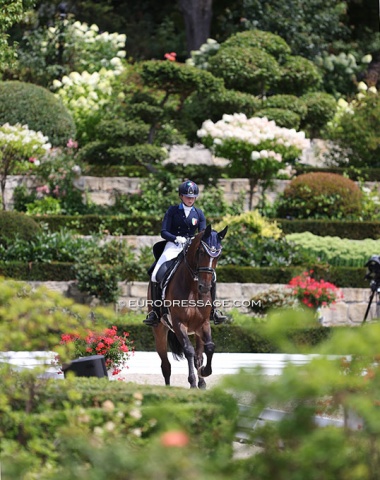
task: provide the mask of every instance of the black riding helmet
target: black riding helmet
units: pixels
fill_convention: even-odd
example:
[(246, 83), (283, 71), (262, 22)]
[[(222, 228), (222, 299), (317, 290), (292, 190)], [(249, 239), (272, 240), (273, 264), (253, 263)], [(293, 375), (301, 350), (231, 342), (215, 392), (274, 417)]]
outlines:
[(199, 188), (196, 183), (190, 180), (187, 180), (180, 185), (178, 191), (179, 191), (179, 195), (184, 195), (188, 197), (195, 198), (197, 198), (199, 194)]

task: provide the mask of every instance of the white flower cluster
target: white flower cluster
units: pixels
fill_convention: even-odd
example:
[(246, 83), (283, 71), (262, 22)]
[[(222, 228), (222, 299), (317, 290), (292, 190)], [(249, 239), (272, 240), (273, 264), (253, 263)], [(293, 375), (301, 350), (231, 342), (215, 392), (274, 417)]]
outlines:
[[(293, 129), (289, 129), (277, 126), (275, 122), (269, 120), (265, 117), (257, 117), (247, 118), (246, 114), (239, 113), (231, 115), (224, 114), (222, 119), (215, 123), (210, 120), (204, 122), (201, 129), (197, 133), (199, 138), (212, 137), (214, 145), (219, 145), (223, 144), (225, 140), (231, 139), (248, 143), (258, 147), (262, 144), (268, 142), (272, 145), (280, 145), (284, 147), (294, 147), (302, 151), (310, 146), (310, 140), (305, 138), (304, 132), (298, 132)], [(281, 162), (281, 155), (271, 150), (260, 150), (257, 148), (252, 154), (252, 159), (273, 157)]]
[(63, 77), (62, 81), (56, 80), (53, 81), (53, 88), (58, 90), (56, 94), (63, 102), (73, 114), (75, 119), (79, 119), (81, 115), (87, 115), (100, 109), (100, 107), (108, 102), (112, 94), (112, 82), (117, 73), (111, 70), (102, 69), (91, 74), (86, 71), (82, 73), (72, 72), (68, 75)]
[[(45, 136), (39, 131), (30, 130), (27, 125), (23, 125), (19, 124), (11, 125), (8, 122), (0, 126), (0, 148), (4, 156), (5, 155), (11, 155), (20, 159), (25, 159), (37, 155), (44, 155), (51, 149), (51, 145), (48, 141), (48, 137)], [(36, 161), (33, 162), (37, 165)]]
[[(83, 68), (88, 70), (92, 70), (96, 69), (94, 64), (98, 64), (102, 67), (120, 72), (124, 69), (121, 59), (126, 57), (125, 45), (127, 36), (124, 34), (104, 32), (99, 33), (99, 27), (94, 24), (89, 27), (87, 23), (82, 23), (78, 21), (71, 23), (66, 20), (64, 25), (66, 29), (66, 41), (69, 48), (71, 43), (75, 50), (80, 56), (80, 63)], [(52, 42), (60, 33), (58, 27), (50, 27), (48, 30), (48, 36)], [(41, 43), (42, 49), (47, 49), (48, 41)]]

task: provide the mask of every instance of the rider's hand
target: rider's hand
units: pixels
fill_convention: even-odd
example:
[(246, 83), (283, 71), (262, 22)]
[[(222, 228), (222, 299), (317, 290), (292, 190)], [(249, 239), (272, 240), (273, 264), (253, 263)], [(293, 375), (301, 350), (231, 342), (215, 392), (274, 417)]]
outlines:
[(185, 244), (187, 240), (186, 238), (181, 236), (177, 236), (175, 239), (175, 243), (179, 245), (181, 245)]

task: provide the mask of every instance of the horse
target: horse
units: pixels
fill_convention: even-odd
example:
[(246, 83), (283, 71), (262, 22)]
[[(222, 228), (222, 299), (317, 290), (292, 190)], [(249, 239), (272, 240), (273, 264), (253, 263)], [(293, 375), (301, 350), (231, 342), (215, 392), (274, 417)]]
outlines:
[[(168, 344), (175, 360), (179, 360), (185, 357), (188, 363), (188, 381), (191, 388), (206, 389), (206, 383), (204, 379), (212, 374), (212, 359), (215, 349), (215, 345), (212, 340), (210, 321), (210, 316), (212, 305), (212, 297), (211, 292), (212, 282), (216, 282), (216, 276), (215, 269), (222, 250), (221, 242), (227, 232), (228, 226), (218, 233), (208, 225), (205, 230), (201, 231), (185, 244), (183, 252), (183, 257), (171, 277), (166, 287), (165, 298), (163, 302), (167, 307), (162, 309), (160, 323), (153, 328), (156, 350), (161, 360), (161, 369), (166, 385), (170, 386), (171, 366), (168, 357)], [(195, 349), (189, 337), (195, 333)], [(206, 365), (203, 365), (203, 352), (206, 356)], [(148, 299), (150, 299), (150, 284), (148, 290)], [(194, 366), (198, 376), (198, 386), (196, 375), (194, 371)]]

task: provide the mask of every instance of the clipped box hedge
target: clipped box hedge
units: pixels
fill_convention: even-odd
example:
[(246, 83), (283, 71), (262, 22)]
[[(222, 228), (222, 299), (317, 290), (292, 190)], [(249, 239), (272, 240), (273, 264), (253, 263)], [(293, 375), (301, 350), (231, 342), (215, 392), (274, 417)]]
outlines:
[[(291, 278), (301, 273), (307, 267), (284, 267), (280, 268), (270, 267), (253, 267), (228, 265), (230, 266), (217, 266), (218, 283), (245, 283), (268, 284), (285, 284), (289, 282)], [(61, 262), (41, 263), (8, 262), (0, 264), (0, 276), (25, 281), (66, 281), (75, 280), (74, 268), (74, 264)], [(307, 266), (312, 269), (316, 278), (322, 278), (337, 285), (341, 288), (369, 288), (369, 281), (364, 278), (367, 272), (366, 268), (348, 267), (333, 267), (326, 265)], [(147, 281), (145, 278), (140, 281)]]
[[(151, 216), (144, 216), (122, 215), (118, 216), (106, 215), (77, 215), (73, 216), (65, 215), (49, 215), (43, 216), (33, 216), (32, 218), (40, 224), (46, 224), (51, 232), (55, 232), (65, 228), (82, 235), (88, 235), (107, 231), (111, 233), (117, 232), (120, 235), (158, 235), (161, 229), (162, 218)], [(346, 221), (308, 220), (296, 220), (274, 219), (285, 234), (296, 233), (308, 231), (316, 235), (323, 236), (337, 236), (343, 238), (357, 239), (357, 240), (369, 238), (376, 239), (380, 238), (380, 222), (375, 222), (366, 221), (362, 222)], [(218, 217), (207, 219), (208, 223), (215, 224), (222, 219)]]
[[(243, 327), (232, 323), (216, 326), (212, 326), (212, 338), (215, 344), (217, 353), (280, 353), (260, 332), (260, 326), (255, 324), (251, 327)], [(134, 342), (135, 351), (155, 351), (154, 337), (152, 331), (143, 324), (139, 325), (135, 323), (131, 324), (124, 323), (119, 326), (120, 331), (128, 331), (130, 337)], [(317, 327), (313, 329), (309, 328), (304, 330), (300, 330), (290, 335), (295, 345), (302, 345), (303, 349), (307, 345), (313, 346), (328, 338), (331, 332), (331, 327)], [(156, 360), (159, 361), (158, 355)]]
[(40, 224), (45, 224), (51, 232), (56, 232), (64, 228), (68, 229), (78, 234), (85, 235), (108, 232), (112, 234), (117, 231), (119, 235), (156, 235), (161, 229), (162, 219), (151, 216), (126, 216), (122, 215), (118, 216), (106, 215), (49, 215), (42, 216), (32, 216), (33, 219)]

